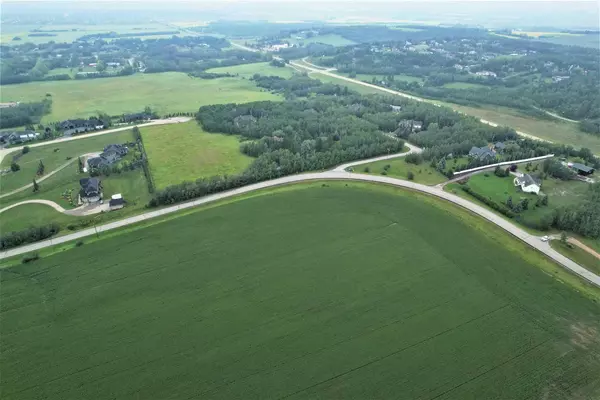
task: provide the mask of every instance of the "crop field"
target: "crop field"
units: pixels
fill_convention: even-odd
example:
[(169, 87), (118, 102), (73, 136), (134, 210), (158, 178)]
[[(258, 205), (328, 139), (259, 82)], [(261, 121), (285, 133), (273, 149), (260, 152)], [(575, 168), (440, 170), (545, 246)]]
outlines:
[(143, 136), (144, 144), (150, 165), (150, 169), (157, 187), (161, 188), (186, 181), (194, 181), (199, 178), (204, 178), (219, 175), (229, 175), (243, 172), (253, 159), (240, 152), (240, 143), (237, 137), (205, 132), (194, 120), (186, 123), (141, 128), (141, 132)]
[(148, 105), (160, 115), (173, 112), (195, 112), (201, 105), (227, 103), (241, 103), (255, 101), (281, 99), (277, 96), (261, 90), (250, 81), (238, 78), (226, 78), (206, 80), (190, 77), (184, 73), (169, 72), (154, 74), (138, 74), (122, 77), (64, 81), (33, 82), (24, 84), (2, 86), (0, 101), (39, 101), (48, 93), (52, 94), (53, 104), (51, 113), (43, 118), (42, 122), (54, 122), (70, 118), (94, 116), (100, 111), (113, 115), (131, 112), (140, 112)]
[[(102, 152), (104, 147), (109, 144), (121, 144), (134, 141), (131, 131), (127, 130), (104, 135), (101, 135), (88, 138), (47, 145), (48, 146), (31, 147), (28, 153), (21, 155), (21, 150), (13, 152), (4, 157), (0, 165), (0, 169), (9, 169), (14, 156), (19, 158), (15, 161), (21, 168), (19, 171), (3, 175), (0, 180), (0, 193), (6, 193), (31, 183), (36, 176), (40, 160), (44, 163), (45, 171), (46, 175), (68, 162), (84, 154)], [(71, 164), (77, 169), (77, 159)]]
[(214, 68), (208, 70), (205, 72), (214, 73), (224, 73), (237, 74), (241, 77), (249, 79), (255, 74), (258, 74), (268, 76), (279, 76), (283, 78), (289, 78), (295, 73), (291, 68), (283, 67), (276, 67), (272, 66), (267, 62), (263, 62), (261, 63), (255, 63), (224, 67)]
[(429, 163), (425, 162), (419, 165), (410, 164), (405, 161), (404, 157), (401, 158), (379, 161), (355, 167), (355, 172), (377, 175), (384, 174), (396, 178), (407, 180), (407, 176), (410, 171), (414, 174), (414, 182), (430, 185), (438, 184), (446, 181), (449, 179), (430, 166)]
[(583, 284), (522, 243), (463, 210), (422, 195), (393, 188), (354, 183), (321, 182), (278, 189), (204, 209), (132, 232), (114, 235), (28, 263), (0, 269), (0, 344), (4, 352), (1, 366), (3, 399), (208, 398), (212, 399), (255, 398), (391, 398), (464, 399), (597, 398), (600, 394), (600, 323), (599, 292)]

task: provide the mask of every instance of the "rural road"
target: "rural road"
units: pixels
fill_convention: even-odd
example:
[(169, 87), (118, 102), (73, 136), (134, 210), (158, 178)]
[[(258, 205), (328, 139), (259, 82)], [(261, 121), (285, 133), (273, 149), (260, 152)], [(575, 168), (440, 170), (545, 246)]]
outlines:
[[(83, 139), (118, 132), (132, 129), (135, 126), (128, 126), (124, 127), (106, 130), (93, 133), (83, 134), (69, 137), (65, 137), (53, 140), (37, 142), (26, 145), (31, 148), (55, 144), (70, 141)], [(173, 118), (154, 120), (148, 123), (136, 125), (138, 128), (150, 126), (159, 125), (178, 123), (190, 121), (192, 117), (173, 117)], [(21, 150), (25, 145), (0, 149), (0, 163), (5, 156), (13, 152)]]
[[(137, 223), (147, 220), (205, 204), (262, 189), (270, 188), (282, 185), (320, 180), (343, 180), (371, 182), (385, 184), (408, 189), (431, 195), (458, 205), (474, 213), (495, 224), (527, 244), (541, 252), (567, 269), (589, 282), (600, 287), (600, 277), (587, 270), (555, 250), (546, 242), (542, 242), (539, 237), (530, 234), (487, 209), (462, 198), (434, 187), (384, 176), (365, 175), (341, 171), (337, 168), (326, 172), (309, 173), (289, 176), (249, 185), (228, 191), (214, 194), (192, 201), (159, 209), (128, 218), (63, 236), (5, 251), (0, 253), (0, 259), (27, 253), (63, 243)], [(342, 165), (346, 168), (370, 162), (375, 159), (370, 159)]]
[[(416, 101), (430, 103), (440, 107), (434, 100), (427, 99), (415, 96), (402, 92), (390, 89), (340, 75), (334, 73), (327, 69), (323, 69), (315, 68), (305, 64), (299, 64), (290, 60), (290, 65), (299, 68), (305, 69), (315, 73), (319, 73), (328, 76), (378, 90), (410, 99)], [(520, 131), (515, 131), (521, 136), (540, 141), (551, 142), (533, 135)], [(480, 122), (495, 127), (499, 126), (498, 124), (484, 119), (480, 119)], [(463, 114), (462, 112), (455, 110), (456, 111)], [(308, 62), (302, 60), (306, 63)]]
[[(76, 161), (78, 157), (73, 158), (56, 169), (36, 180), (37, 183), (40, 183), (57, 173)], [(31, 183), (26, 185), (7, 193), (0, 195), (0, 198), (8, 197), (9, 196), (20, 192), (33, 187), (33, 183)], [(98, 154), (96, 153), (90, 153), (79, 156), (82, 157), (86, 157), (91, 155)]]

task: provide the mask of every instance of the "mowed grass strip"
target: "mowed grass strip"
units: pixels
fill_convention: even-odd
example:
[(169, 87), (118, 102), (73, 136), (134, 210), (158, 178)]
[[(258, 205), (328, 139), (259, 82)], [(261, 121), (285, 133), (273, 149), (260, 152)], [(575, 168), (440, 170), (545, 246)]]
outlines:
[(71, 222), (75, 222), (77, 218), (72, 216), (66, 215), (57, 211), (53, 208), (47, 205), (41, 204), (24, 204), (0, 213), (0, 235), (4, 235), (10, 232), (23, 230), (32, 227), (37, 227), (49, 224), (54, 223), (64, 226)]
[(235, 136), (207, 133), (194, 120), (187, 123), (154, 126), (141, 128), (144, 144), (148, 157), (151, 171), (156, 185), (160, 188), (186, 181), (194, 181), (199, 178), (205, 178), (220, 175), (226, 175), (240, 173), (252, 162), (252, 158), (240, 152), (240, 142)]
[(265, 100), (276, 100), (281, 98), (266, 91), (262, 91), (250, 81), (239, 78), (225, 78), (205, 80), (191, 77), (183, 73), (167, 72), (154, 74), (137, 74), (124, 77), (63, 81), (36, 82), (3, 86), (0, 95), (0, 101), (39, 101), (48, 93), (52, 95), (53, 103), (51, 113), (43, 117), (42, 122), (54, 122), (71, 118), (92, 116), (102, 111), (112, 115), (142, 111), (147, 105), (159, 114), (178, 112), (193, 112), (203, 105), (223, 103), (240, 103)]
[(399, 157), (399, 158), (373, 162), (355, 167), (353, 171), (361, 173), (367, 173), (373, 175), (387, 175), (391, 177), (407, 180), (409, 172), (413, 172), (414, 182), (430, 185), (435, 185), (446, 181), (449, 179), (435, 169), (430, 166), (428, 162), (424, 162), (419, 165), (411, 164), (406, 162), (405, 157)]
[[(80, 139), (59, 143), (36, 147), (31, 147), (29, 152), (19, 157), (16, 162), (22, 168), (18, 171), (13, 173), (9, 173), (0, 177), (0, 193), (3, 194), (14, 190), (31, 183), (34, 178), (42, 178), (37, 176), (37, 172), (40, 160), (44, 163), (45, 171), (46, 175), (68, 162), (84, 154), (102, 152), (105, 146), (109, 144), (121, 144), (134, 141), (131, 130), (126, 130), (109, 134)], [(22, 153), (22, 150), (16, 150), (4, 157), (0, 165), (0, 169), (9, 169), (14, 156)], [(77, 160), (74, 160), (72, 165), (76, 171), (78, 165)], [(70, 165), (68, 168), (73, 169)]]
[[(489, 224), (457, 208), (428, 197), (388, 187), (338, 182), (300, 185), (197, 212), (150, 227), (101, 240), (27, 264), (0, 270), (2, 372), (4, 399), (45, 397), (49, 399), (127, 397), (152, 398), (387, 398), (394, 397), (456, 399), (596, 398), (600, 392), (599, 304), (541, 270), (560, 268)], [(598, 299), (598, 292), (588, 288), (586, 292)]]

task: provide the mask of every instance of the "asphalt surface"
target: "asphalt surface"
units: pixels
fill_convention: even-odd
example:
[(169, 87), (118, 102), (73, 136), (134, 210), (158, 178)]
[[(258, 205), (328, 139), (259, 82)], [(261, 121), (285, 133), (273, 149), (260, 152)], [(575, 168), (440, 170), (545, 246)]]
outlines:
[[(341, 166), (331, 171), (293, 175), (258, 183), (211, 195), (192, 201), (156, 210), (107, 224), (48, 240), (8, 250), (0, 253), (0, 259), (28, 253), (48, 247), (108, 231), (179, 211), (262, 189), (271, 188), (282, 185), (320, 180), (348, 180), (380, 183), (408, 189), (435, 196), (460, 206), (474, 213), (495, 224), (527, 244), (536, 249), (567, 269), (596, 286), (600, 287), (600, 277), (587, 270), (555, 250), (546, 242), (542, 242), (539, 237), (530, 234), (487, 209), (450, 193), (446, 192), (439, 188), (383, 176), (366, 175), (347, 172), (339, 170)], [(375, 160), (370, 159), (342, 165), (347, 168)], [(409, 154), (410, 151), (402, 154)]]

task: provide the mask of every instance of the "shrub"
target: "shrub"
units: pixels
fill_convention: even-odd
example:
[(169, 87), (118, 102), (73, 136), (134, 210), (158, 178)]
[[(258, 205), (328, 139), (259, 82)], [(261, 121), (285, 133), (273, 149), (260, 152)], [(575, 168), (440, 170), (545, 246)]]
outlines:
[(80, 240), (75, 243), (75, 247), (81, 247), (84, 243), (84, 242)]
[(408, 171), (407, 175), (407, 179), (411, 181), (414, 180), (414, 173), (412, 171)]
[(386, 170), (383, 170), (381, 173), (381, 175), (387, 175), (388, 174)]
[(38, 253), (31, 253), (33, 254), (28, 254), (23, 257), (22, 262), (24, 264), (26, 264), (37, 260), (40, 258)]
[(22, 150), (22, 154), (26, 154), (30, 152), (30, 147), (28, 146), (24, 146)]
[(16, 172), (20, 170), (20, 166), (15, 162), (12, 162), (10, 168), (12, 172)]
[(365, 173), (370, 173), (370, 168), (369, 167), (365, 167), (364, 170)]
[(421, 154), (416, 153), (412, 153), (407, 155), (406, 154), (405, 161), (408, 163), (416, 165), (423, 163), (423, 158)]

